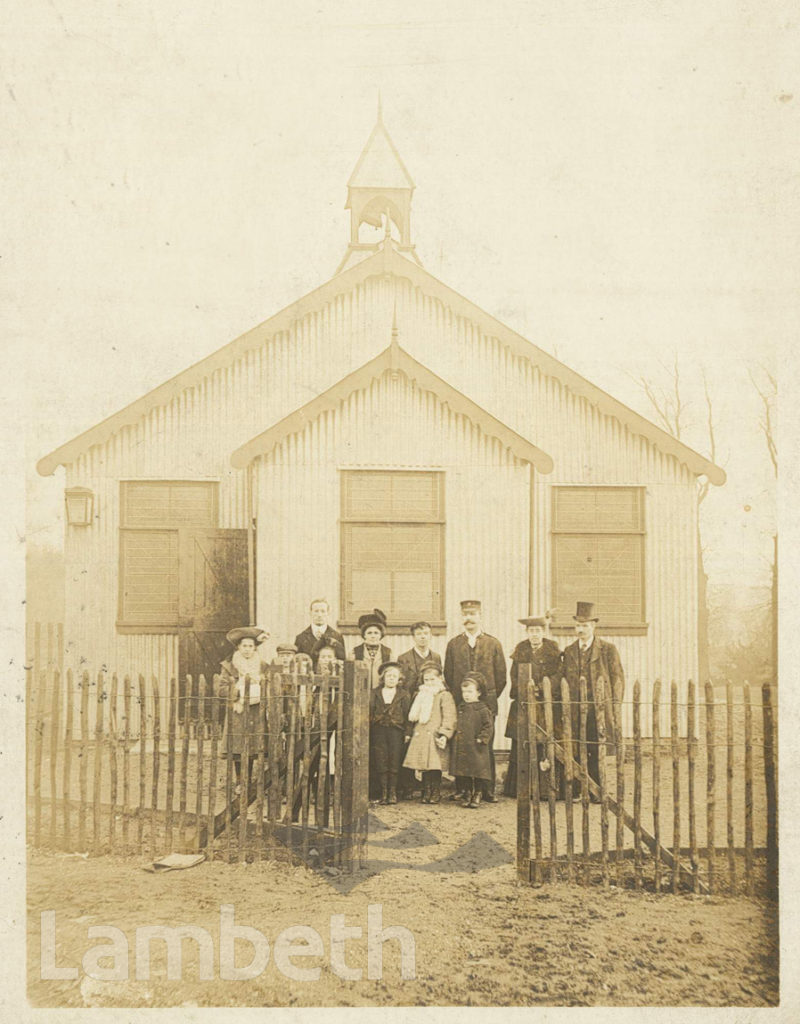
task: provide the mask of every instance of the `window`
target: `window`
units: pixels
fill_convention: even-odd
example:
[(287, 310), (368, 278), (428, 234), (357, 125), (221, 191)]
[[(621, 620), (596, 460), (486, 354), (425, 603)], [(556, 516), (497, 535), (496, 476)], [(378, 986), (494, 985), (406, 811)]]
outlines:
[(645, 625), (644, 599), (644, 489), (636, 487), (553, 487), (553, 605), (560, 610), (560, 617), (572, 612), (578, 600), (594, 601), (603, 626), (622, 627), (641, 627)]
[(342, 471), (341, 555), (342, 619), (344, 624), (354, 624), (360, 615), (377, 607), (385, 611), (391, 624), (408, 624), (420, 618), (444, 624), (444, 475), (439, 472), (403, 471)]
[(121, 483), (120, 555), (119, 626), (139, 627), (142, 632), (177, 629), (179, 621), (179, 529), (215, 527), (217, 519), (217, 484), (212, 482), (186, 481), (138, 481)]

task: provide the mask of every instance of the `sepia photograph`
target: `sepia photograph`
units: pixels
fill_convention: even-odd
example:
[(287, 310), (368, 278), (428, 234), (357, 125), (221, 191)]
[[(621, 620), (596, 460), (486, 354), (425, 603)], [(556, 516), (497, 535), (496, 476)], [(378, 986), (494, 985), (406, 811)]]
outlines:
[(798, 267), (774, 254), (793, 239), (781, 192), (793, 175), (786, 136), (798, 131), (788, 8), (762, 11), (753, 3), (417, 3), (100, 4), (94, 0), (53, 0), (14, 15), (5, 41), (10, 241), (10, 380), (20, 356), (28, 383), (15, 431), (24, 488), (24, 583), (8, 592), (25, 618), (11, 688), (17, 690), (13, 765), (5, 768), (21, 813), (5, 857), (19, 867), (20, 989), (29, 1010), (161, 1009), (188, 1021), (198, 1008), (732, 1007), (740, 1014), (781, 1005), (779, 864), (779, 483), (781, 347), (792, 338)]

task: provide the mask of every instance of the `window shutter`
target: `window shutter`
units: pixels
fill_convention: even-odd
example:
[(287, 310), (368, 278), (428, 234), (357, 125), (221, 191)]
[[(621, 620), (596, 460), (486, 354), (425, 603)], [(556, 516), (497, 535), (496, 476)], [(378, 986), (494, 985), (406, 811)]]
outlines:
[(619, 626), (641, 626), (645, 619), (644, 584), (644, 512), (643, 489), (636, 487), (556, 487), (553, 492), (553, 604), (561, 609), (573, 608), (578, 600), (593, 601), (605, 624)]
[(121, 536), (121, 618), (126, 623), (148, 625), (168, 625), (177, 623), (179, 586), (178, 573), (178, 534), (174, 531), (122, 531)]
[(215, 482), (196, 481), (129, 481), (123, 483), (122, 503), (124, 528), (193, 528), (214, 527), (216, 523), (216, 500), (217, 486)]
[(425, 617), (435, 621), (443, 619), (444, 523), (443, 475), (437, 472), (395, 471), (347, 471), (342, 474), (342, 609), (344, 620), (353, 621), (377, 605), (396, 621)]

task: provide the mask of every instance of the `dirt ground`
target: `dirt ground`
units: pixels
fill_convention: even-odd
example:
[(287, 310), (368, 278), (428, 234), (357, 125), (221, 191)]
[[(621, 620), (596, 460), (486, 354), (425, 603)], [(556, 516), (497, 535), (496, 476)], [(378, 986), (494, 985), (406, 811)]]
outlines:
[[(216, 862), (165, 874), (147, 874), (144, 860), (30, 852), (28, 871), (29, 935), (29, 996), (34, 1006), (409, 1006), (649, 1005), (774, 1006), (778, 997), (777, 909), (768, 903), (723, 896), (664, 895), (557, 883), (536, 888), (516, 882), (514, 862), (516, 802), (504, 799), (476, 811), (445, 803), (434, 807), (412, 802), (373, 809), (367, 867), (352, 876), (270, 861), (241, 865)], [(234, 904), (236, 923), (258, 928), (272, 944), (283, 928), (299, 924), (314, 927), (324, 940), (325, 955), (294, 961), (304, 968), (321, 966), (318, 981), (289, 981), (270, 960), (260, 977), (239, 981), (199, 980), (195, 942), (185, 941), (181, 981), (166, 980), (166, 943), (153, 942), (150, 980), (135, 980), (135, 928), (147, 925), (198, 925), (209, 930), (217, 950), (220, 904)], [(80, 968), (84, 953), (107, 937), (87, 937), (90, 926), (120, 927), (129, 940), (132, 981), (101, 982), (86, 976)], [(399, 942), (389, 941), (384, 946), (382, 979), (367, 979), (367, 907), (381, 903), (383, 926), (404, 925), (415, 936), (416, 977), (401, 980)], [(40, 912), (56, 912), (56, 964), (79, 968), (76, 981), (43, 981), (40, 977)], [(364, 968), (360, 981), (339, 978), (330, 964), (330, 918), (343, 913), (347, 926), (363, 928), (362, 938), (348, 941), (346, 959), (350, 968)], [(237, 963), (248, 962), (246, 947), (237, 953)]]

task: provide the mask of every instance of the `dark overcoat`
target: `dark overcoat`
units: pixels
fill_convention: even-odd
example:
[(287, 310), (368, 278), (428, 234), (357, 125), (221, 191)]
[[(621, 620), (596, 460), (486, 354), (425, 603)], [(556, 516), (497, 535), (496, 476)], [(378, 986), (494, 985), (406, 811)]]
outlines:
[(498, 699), (507, 684), (507, 673), (505, 657), (499, 640), (489, 634), (481, 633), (477, 639), (474, 650), (470, 648), (466, 635), (462, 633), (450, 640), (447, 645), (444, 668), (445, 681), (457, 704), (461, 702), (461, 683), (468, 671), (480, 671), (486, 680), (486, 694), (483, 700), (493, 716), (497, 715)]
[(450, 767), (450, 773), (458, 777), (476, 778), (487, 781), (491, 779), (491, 767), (489, 747), (493, 732), (493, 724), (491, 712), (481, 700), (471, 703), (462, 702), (458, 705), (456, 731), (452, 743)]
[(613, 702), (623, 700), (625, 684), (624, 673), (617, 648), (611, 643), (595, 636), (590, 650), (582, 659), (577, 640), (566, 648), (562, 655), (561, 673), (568, 683), (572, 705), (572, 738), (579, 737), (580, 715), (580, 681), (582, 670), (587, 680), (588, 698), (590, 704), (588, 720), (588, 730), (596, 729), (596, 719), (593, 704), (598, 679), (603, 678), (605, 695), (603, 718), (609, 753), (613, 752), (616, 735)]
[(410, 698), (404, 687), (397, 686), (393, 699), (390, 704), (385, 703), (382, 693), (383, 688), (379, 687), (371, 691), (369, 702), (369, 717), (370, 725), (392, 727), (398, 729), (405, 736), (408, 726), (408, 714), (410, 707)]
[[(314, 648), (318, 641), (314, 634), (310, 625), (295, 637), (295, 645), (298, 649), (298, 653), (303, 653), (311, 656)], [(332, 642), (336, 641), (344, 648), (344, 642), (342, 634), (331, 627), (327, 626), (323, 635), (325, 639)]]
[[(518, 644), (511, 655), (510, 684), (509, 694), (511, 701), (505, 732), (506, 737), (517, 739), (517, 721), (518, 701), (522, 695), (518, 692), (519, 674), (519, 665), (524, 664), (531, 664), (531, 672), (535, 685), (535, 697), (542, 698), (541, 684), (546, 675), (551, 681), (554, 701), (558, 701), (561, 675), (561, 652), (556, 642), (549, 638), (544, 638), (540, 647), (534, 650), (529, 640), (525, 639)], [(560, 722), (560, 707), (554, 703), (554, 724), (557, 716)]]

